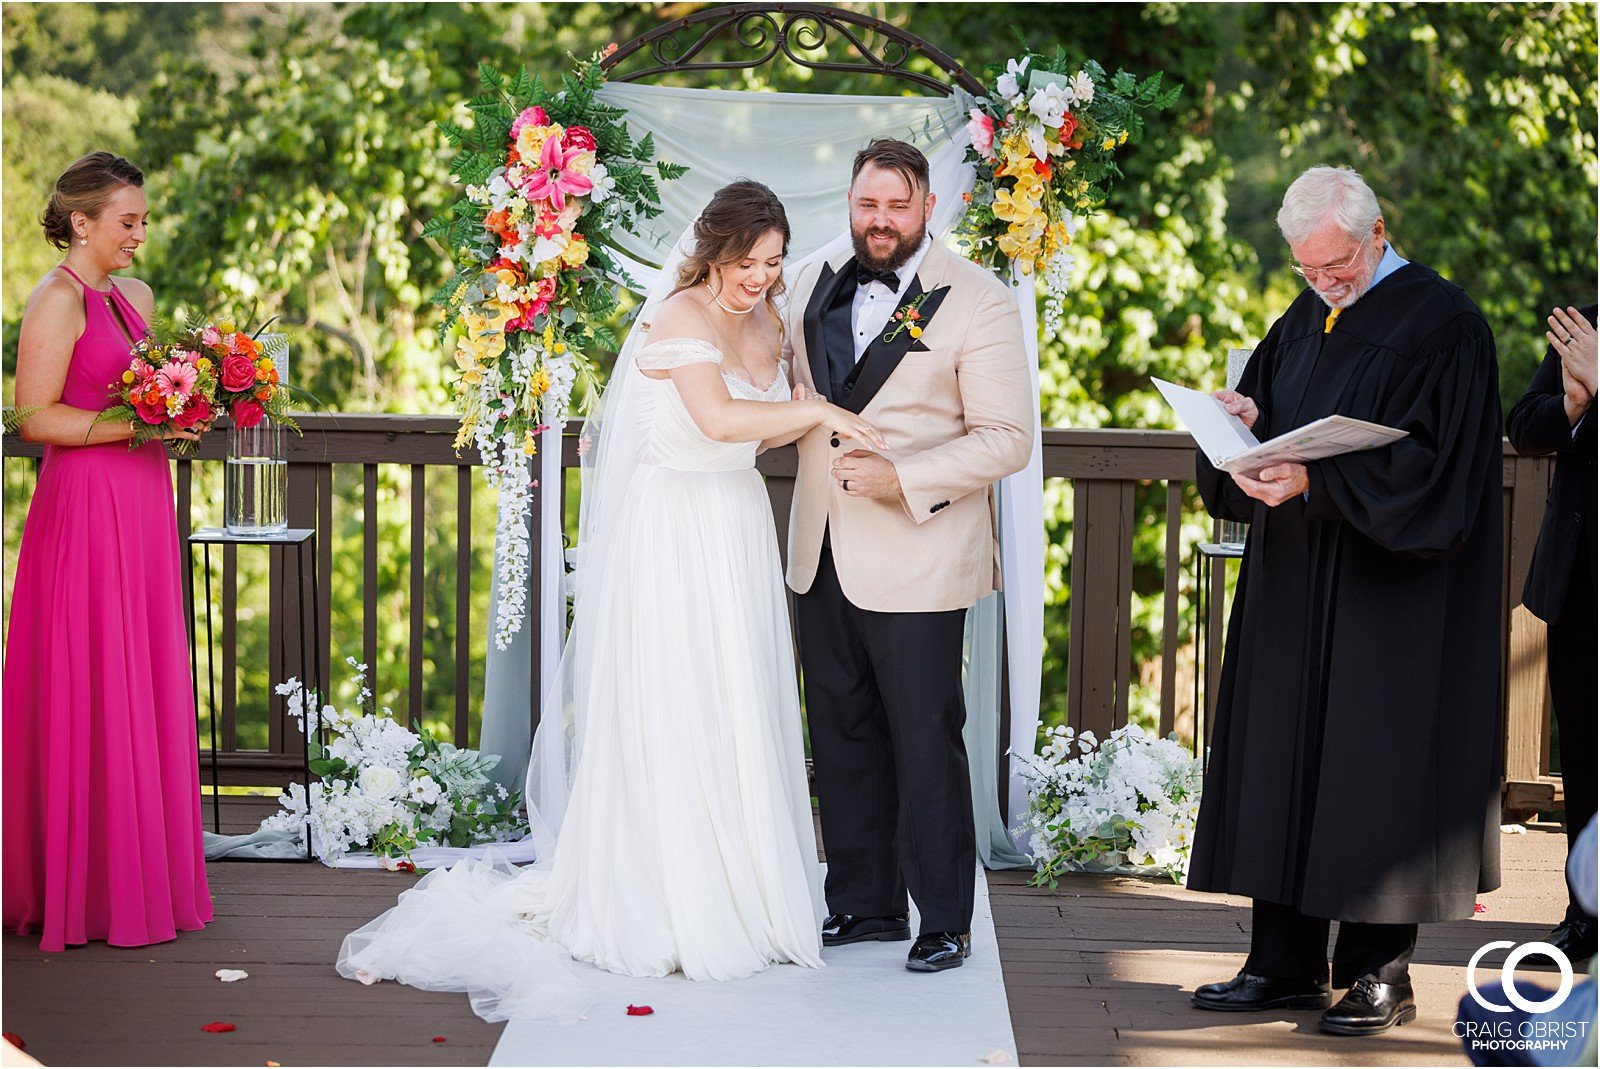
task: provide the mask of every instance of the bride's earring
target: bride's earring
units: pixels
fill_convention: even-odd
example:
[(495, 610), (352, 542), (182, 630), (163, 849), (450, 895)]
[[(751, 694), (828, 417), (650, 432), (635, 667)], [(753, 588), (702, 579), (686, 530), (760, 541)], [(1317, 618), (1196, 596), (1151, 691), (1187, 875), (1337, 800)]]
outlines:
[(88, 244), (87, 238), (80, 236), (77, 241), (77, 245), (84, 246)]

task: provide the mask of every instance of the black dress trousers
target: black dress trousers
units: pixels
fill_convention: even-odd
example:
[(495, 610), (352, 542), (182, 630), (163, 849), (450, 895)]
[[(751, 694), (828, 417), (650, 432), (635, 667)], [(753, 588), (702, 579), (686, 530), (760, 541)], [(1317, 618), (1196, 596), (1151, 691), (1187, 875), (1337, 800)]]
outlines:
[(966, 610), (919, 613), (873, 612), (851, 604), (840, 589), (829, 541), (825, 538), (815, 580), (809, 592), (797, 596), (797, 629), (827, 871), (825, 890), (829, 912), (867, 916), (897, 915), (907, 911), (907, 891), (919, 908), (921, 933), (970, 931), (974, 897), (976, 853), (967, 759), (961, 734), (965, 716), (960, 670)]
[[(1328, 979), (1329, 920), (1305, 915), (1286, 905), (1258, 899), (1253, 902), (1250, 954), (1245, 969), (1255, 975), (1278, 979)], [(1346, 989), (1365, 976), (1383, 983), (1401, 983), (1409, 981), (1409, 962), (1414, 952), (1418, 931), (1417, 924), (1380, 924), (1340, 921), (1332, 961), (1332, 986)]]

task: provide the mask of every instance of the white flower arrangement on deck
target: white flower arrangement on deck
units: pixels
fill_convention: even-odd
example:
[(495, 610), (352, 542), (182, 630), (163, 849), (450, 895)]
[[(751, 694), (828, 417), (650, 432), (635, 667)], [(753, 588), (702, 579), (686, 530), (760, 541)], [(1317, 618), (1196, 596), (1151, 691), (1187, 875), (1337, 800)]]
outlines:
[(1130, 724), (1100, 742), (1093, 733), (1060, 726), (1047, 730), (1045, 746), (1038, 755), (1021, 755), (1022, 775), (1029, 783), (1029, 811), (1023, 826), (1028, 836), (1027, 849), (1038, 869), (1031, 883), (1055, 886), (1060, 874), (1085, 871), (1167, 876), (1178, 883), (1187, 872), (1202, 784), (1202, 763), (1172, 737), (1161, 740)]
[[(320, 725), (331, 738), (327, 744), (312, 738), (310, 768), (318, 778), (311, 784), (309, 812), (306, 787), (292, 782), (279, 800), (284, 810), (265, 819), (260, 828), (289, 832), (303, 849), (308, 822), (314, 856), (330, 863), (355, 850), (368, 850), (381, 858), (402, 859), (422, 845), (461, 847), (520, 839), (529, 831), (521, 810), (522, 793), (491, 782), (487, 775), (501, 758), (437, 741), (425, 730), (410, 731), (395, 721), (388, 707), (379, 715), (364, 676), (368, 667), (348, 657), (357, 691), (356, 710), (340, 710), (331, 704), (321, 706)], [(287, 711), (304, 732), (320, 697), (294, 678), (276, 687), (275, 693), (287, 696)]]

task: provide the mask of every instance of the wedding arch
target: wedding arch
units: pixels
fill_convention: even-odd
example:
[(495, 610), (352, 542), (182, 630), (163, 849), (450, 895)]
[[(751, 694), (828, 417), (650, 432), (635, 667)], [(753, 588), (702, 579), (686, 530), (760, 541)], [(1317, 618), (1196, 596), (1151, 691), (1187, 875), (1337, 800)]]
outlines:
[[(754, 177), (773, 187), (790, 212), (794, 264), (849, 241), (843, 201), (852, 155), (872, 136), (897, 136), (917, 144), (929, 155), (938, 208), (929, 228), (938, 238), (947, 236), (960, 218), (974, 178), (966, 116), (984, 84), (948, 54), (907, 30), (861, 13), (816, 4), (737, 4), (694, 12), (608, 50), (601, 62), (608, 78), (598, 96), (625, 111), (629, 128), (653, 138), (658, 158), (689, 166), (687, 176), (661, 186), (662, 217), (612, 238), (631, 277), (647, 290), (671, 243), (717, 187), (738, 177)], [(1007, 830), (1027, 808), (1026, 789), (1013, 754), (1032, 754), (1038, 725), (1043, 621), (1044, 534), (1038, 397), (1036, 312), (1033, 279), (1014, 274), (1012, 286), (1024, 319), (1035, 397), (1034, 445), (1029, 467), (998, 485), (1005, 594), (991, 596), (969, 613), (967, 652), (967, 729), (980, 857), (990, 868), (1029, 864)], [(491, 643), (486, 670), (481, 749), (504, 755), (500, 777), (515, 784), (539, 714), (540, 690), (554, 676), (566, 628), (561, 510), (547, 502), (533, 511), (538, 563), (529, 604), (538, 624), (520, 631), (503, 651)], [(687, 88), (651, 84), (664, 78), (753, 69), (784, 61), (809, 70), (858, 74), (924, 90), (922, 95), (856, 96)], [(563, 486), (561, 449), (545, 447), (536, 459), (539, 486)]]

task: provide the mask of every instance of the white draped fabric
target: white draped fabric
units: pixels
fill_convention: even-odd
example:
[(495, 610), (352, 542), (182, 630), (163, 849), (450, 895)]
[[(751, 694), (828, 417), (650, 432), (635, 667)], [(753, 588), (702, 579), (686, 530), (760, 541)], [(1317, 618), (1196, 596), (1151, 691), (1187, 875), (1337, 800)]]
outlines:
[[(635, 137), (653, 134), (658, 158), (690, 167), (687, 176), (662, 186), (663, 215), (631, 234), (614, 234), (639, 291), (650, 291), (672, 244), (717, 189), (737, 178), (750, 177), (769, 185), (784, 203), (792, 227), (791, 268), (848, 246), (845, 192), (853, 154), (873, 137), (893, 136), (918, 144), (930, 157), (931, 185), (938, 199), (930, 232), (948, 236), (964, 207), (961, 197), (973, 185), (972, 167), (963, 163), (965, 111), (954, 98), (839, 96), (688, 89), (613, 83), (601, 89), (602, 99), (625, 110)], [(1035, 450), (1029, 468), (1003, 482), (1000, 489), (1005, 629), (1010, 679), (1011, 727), (1010, 749), (1031, 754), (1038, 723), (1043, 603), (1044, 535), (1035, 371)], [(489, 650), (482, 749), (504, 755), (495, 777), (519, 786), (529, 743), (532, 653), (524, 630), (508, 651)], [(546, 507), (539, 533), (542, 574), (538, 660), (544, 681), (553, 680), (565, 627), (559, 509)], [(1022, 863), (1021, 856), (1005, 844), (1005, 828), (1025, 809), (1026, 793), (1011, 759), (1008, 811), (989, 829), (979, 809), (979, 856), (991, 867)], [(968, 686), (970, 727), (998, 734), (997, 686)], [(542, 449), (538, 475), (543, 494), (561, 486), (559, 452), (552, 441)], [(994, 763), (974, 760), (974, 799), (998, 798)], [(975, 614), (972, 648), (994, 647), (999, 613)], [(1026, 277), (1012, 283), (1026, 326), (1036, 322), (1034, 287)], [(1024, 330), (1036, 369), (1036, 331)], [(993, 656), (971, 658), (972, 666), (993, 663)]]

